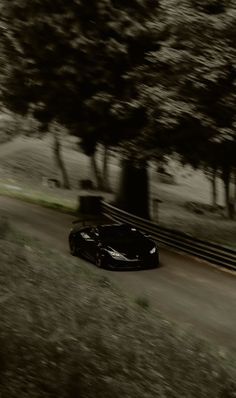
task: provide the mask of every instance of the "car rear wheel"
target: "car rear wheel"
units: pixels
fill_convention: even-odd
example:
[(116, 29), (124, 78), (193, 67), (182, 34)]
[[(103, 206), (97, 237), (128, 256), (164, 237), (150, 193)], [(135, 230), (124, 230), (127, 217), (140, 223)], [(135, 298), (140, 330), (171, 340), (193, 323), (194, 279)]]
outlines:
[(70, 252), (72, 256), (78, 256), (78, 249), (76, 243), (72, 240), (70, 243)]

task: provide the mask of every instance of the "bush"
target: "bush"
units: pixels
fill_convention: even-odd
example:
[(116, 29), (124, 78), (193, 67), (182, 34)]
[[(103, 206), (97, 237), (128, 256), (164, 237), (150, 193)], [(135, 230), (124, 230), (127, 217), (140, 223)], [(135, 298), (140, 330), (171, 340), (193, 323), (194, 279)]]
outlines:
[(135, 301), (135, 303), (144, 309), (148, 309), (150, 305), (148, 298), (144, 297), (137, 297)]

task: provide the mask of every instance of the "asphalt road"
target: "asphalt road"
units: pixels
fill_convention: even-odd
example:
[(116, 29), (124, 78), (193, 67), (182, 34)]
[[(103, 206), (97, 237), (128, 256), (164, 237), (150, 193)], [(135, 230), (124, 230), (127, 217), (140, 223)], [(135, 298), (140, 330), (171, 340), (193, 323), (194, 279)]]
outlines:
[[(162, 312), (166, 319), (174, 321), (191, 330), (195, 334), (206, 338), (224, 349), (236, 352), (236, 280), (235, 276), (215, 268), (206, 263), (182, 254), (175, 253), (167, 249), (160, 249), (161, 268), (154, 270), (122, 272), (99, 270), (97, 271), (105, 274), (113, 281), (128, 295), (133, 297), (142, 296), (148, 297), (151, 305)], [(0, 212), (10, 217), (16, 227), (40, 239), (51, 246), (63, 252), (68, 253), (67, 237), (74, 217), (17, 200), (4, 197), (0, 197)], [(81, 262), (87, 263), (83, 260), (78, 259), (78, 267)], [(86, 263), (88, 267), (93, 265)]]

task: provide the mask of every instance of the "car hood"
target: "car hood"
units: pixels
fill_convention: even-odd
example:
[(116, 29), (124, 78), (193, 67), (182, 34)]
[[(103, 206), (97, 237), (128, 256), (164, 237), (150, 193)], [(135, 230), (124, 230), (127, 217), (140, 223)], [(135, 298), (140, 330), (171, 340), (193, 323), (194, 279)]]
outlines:
[(141, 257), (146, 255), (150, 253), (150, 251), (155, 245), (155, 243), (147, 239), (142, 239), (133, 241), (126, 242), (114, 241), (110, 240), (105, 242), (104, 247), (108, 249), (112, 249), (120, 253), (129, 259), (134, 259), (141, 256)]

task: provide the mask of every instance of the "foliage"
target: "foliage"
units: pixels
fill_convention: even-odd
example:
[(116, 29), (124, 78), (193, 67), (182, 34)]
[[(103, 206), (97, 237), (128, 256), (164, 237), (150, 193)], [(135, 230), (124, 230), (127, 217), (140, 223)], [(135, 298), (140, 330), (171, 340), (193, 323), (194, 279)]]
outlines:
[(144, 62), (145, 54), (157, 47), (158, 30), (150, 28), (150, 22), (157, 19), (158, 2), (147, 0), (133, 0), (129, 5), (122, 1), (101, 0), (88, 2), (72, 0), (69, 7), (60, 0), (54, 2), (33, 0), (30, 4), (25, 0), (13, 0), (10, 4), (3, 0), (2, 14), (5, 50), (9, 61), (6, 67), (3, 95), (5, 103), (13, 110), (23, 113), (31, 110), (36, 118), (46, 125), (53, 119), (69, 127), (74, 134), (82, 136), (84, 149), (90, 154), (98, 141), (114, 144), (124, 138), (129, 139), (145, 124), (145, 110), (136, 99), (135, 82), (126, 78), (127, 72)]
[(140, 296), (136, 298), (135, 303), (142, 308), (146, 310), (149, 309), (150, 304), (148, 298), (144, 296)]
[(206, 167), (220, 170), (226, 189), (226, 205), (229, 206), (229, 184), (232, 172), (236, 165), (235, 160), (236, 139), (235, 128), (235, 113), (236, 97), (235, 93), (236, 75), (236, 54), (235, 43), (236, 9), (233, 2), (220, 2), (216, 0), (182, 1), (170, 0), (161, 2), (162, 11), (166, 22), (163, 32), (163, 40), (158, 51), (150, 52), (147, 57), (148, 64), (135, 72), (140, 81), (140, 98), (149, 110), (147, 131), (146, 135), (147, 139), (145, 145), (150, 152), (161, 148), (165, 154), (167, 147), (170, 152), (176, 152), (181, 155), (183, 163), (188, 163), (195, 167)]
[[(195, 163), (201, 161), (205, 150), (206, 144), (214, 138), (235, 138), (234, 128), (235, 118), (235, 92), (234, 88), (236, 73), (236, 56), (234, 39), (235, 35), (235, 26), (236, 10), (234, 6), (225, 7), (220, 14), (211, 12), (203, 12), (208, 5), (219, 3), (215, 1), (184, 1), (180, 2), (173, 0), (161, 2), (166, 21), (165, 32), (159, 51), (151, 51), (147, 56), (148, 65), (138, 72), (141, 82), (140, 96), (148, 104), (150, 112), (150, 131), (155, 131), (152, 144), (156, 141), (156, 145), (170, 145), (173, 149), (187, 157)], [(200, 3), (205, 5), (202, 10)], [(194, 152), (198, 154), (194, 157)]]
[[(178, 152), (184, 161), (196, 167), (218, 167), (227, 188), (235, 162), (234, 151), (236, 147), (235, 124), (235, 113), (236, 51), (235, 47), (236, 27), (236, 9), (233, 0), (134, 0), (127, 2), (120, 0), (79, 0), (72, 0), (69, 7), (61, 0), (56, 0), (52, 3), (48, 0), (12, 0), (10, 4), (7, 0), (3, 0), (1, 7), (2, 52), (5, 60), (2, 70), (2, 94), (5, 104), (13, 110), (22, 113), (31, 112), (46, 127), (53, 120), (65, 125), (74, 134), (82, 138), (82, 147), (88, 155), (93, 155), (97, 142), (112, 146), (123, 144), (122, 149), (130, 157), (143, 160), (152, 157), (159, 160), (163, 155)], [(228, 155), (222, 159), (221, 154), (224, 150)]]
[(1, 216), (0, 219), (0, 239), (5, 239), (10, 232), (10, 226), (8, 218), (4, 216)]
[[(118, 143), (123, 139), (134, 141), (134, 148), (141, 147), (154, 153), (158, 147), (160, 151), (176, 150), (197, 164), (202, 159), (206, 143), (216, 136), (222, 139), (234, 139), (235, 111), (235, 69), (236, 65), (235, 36), (236, 9), (232, 1), (207, 0), (163, 1), (135, 0), (127, 4), (123, 1), (100, 0), (90, 2), (73, 0), (69, 8), (60, 0), (54, 2), (33, 0), (30, 4), (25, 0), (13, 0), (10, 5), (4, 0), (1, 11), (2, 16), (3, 48), (9, 62), (5, 64), (5, 75), (3, 97), (7, 105), (18, 112), (26, 112), (30, 109), (41, 122), (47, 125), (53, 118), (66, 125), (76, 134), (83, 137), (83, 147), (91, 154), (97, 142), (104, 142), (110, 145)], [(191, 144), (198, 151), (196, 157), (191, 149)]]

